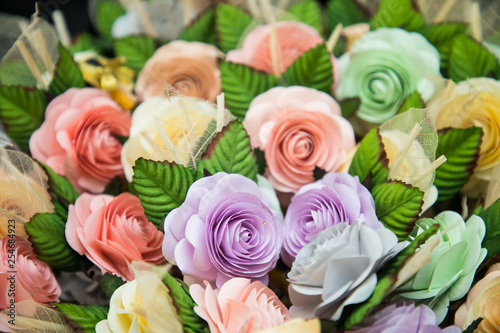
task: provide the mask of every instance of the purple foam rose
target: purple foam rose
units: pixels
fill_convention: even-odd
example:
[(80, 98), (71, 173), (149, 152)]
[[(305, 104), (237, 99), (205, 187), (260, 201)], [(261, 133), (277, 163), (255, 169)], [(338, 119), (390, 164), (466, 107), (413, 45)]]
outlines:
[(235, 277), (242, 277), (260, 281), (267, 284), (268, 280), (267, 273), (274, 268), (278, 259), (282, 241), (282, 225), (277, 213), (270, 208), (271, 204), (263, 191), (251, 180), (241, 175), (221, 173), (208, 177), (202, 178), (191, 185), (184, 202), (180, 207), (171, 211), (166, 217), (164, 226), (165, 234), (163, 245), (163, 254), (170, 263), (178, 265), (185, 277), (185, 281), (189, 284), (206, 280), (220, 288), (225, 281)]
[(436, 325), (436, 315), (427, 305), (421, 305), (417, 307), (412, 303), (408, 304), (398, 303), (386, 307), (367, 318), (361, 325), (350, 330), (346, 331), (346, 333), (408, 333), (460, 333), (461, 331), (458, 327), (452, 326), (442, 329)]
[(376, 216), (374, 200), (371, 194), (359, 181), (358, 176), (354, 177), (346, 173), (328, 173), (320, 180), (302, 187), (293, 197), (286, 213), (284, 221), (284, 236), (281, 256), (284, 262), (290, 267), (300, 249), (312, 240), (319, 232), (337, 224), (345, 222), (350, 224), (357, 220), (374, 229), (378, 228), (383, 226)]

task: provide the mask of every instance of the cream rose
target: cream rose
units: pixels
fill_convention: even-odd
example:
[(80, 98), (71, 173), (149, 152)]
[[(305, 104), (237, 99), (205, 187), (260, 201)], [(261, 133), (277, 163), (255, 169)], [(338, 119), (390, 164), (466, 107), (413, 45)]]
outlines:
[(171, 298), (169, 290), (155, 273), (144, 273), (136, 279), (121, 286), (113, 293), (110, 302), (110, 307), (107, 320), (102, 320), (97, 324), (95, 329), (97, 333), (130, 333), (157, 332), (182, 333), (183, 331), (181, 322), (176, 309)]

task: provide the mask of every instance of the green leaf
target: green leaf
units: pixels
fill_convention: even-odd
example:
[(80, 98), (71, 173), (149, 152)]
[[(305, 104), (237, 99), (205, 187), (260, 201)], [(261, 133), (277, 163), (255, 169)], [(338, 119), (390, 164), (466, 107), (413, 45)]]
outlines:
[(48, 177), (48, 191), (51, 197), (53, 203), (55, 207), (55, 211), (64, 221), (67, 220), (68, 208), (69, 204), (74, 204), (79, 195), (77, 191), (76, 191), (71, 183), (67, 178), (56, 173), (48, 166), (43, 163), (39, 162), (39, 163), (45, 171)]
[(400, 241), (404, 240), (413, 229), (414, 225), (420, 214), (423, 203), (423, 192), (417, 188), (399, 181), (389, 180), (388, 182), (375, 186), (371, 192), (375, 202), (377, 216), (384, 226), (389, 229), (397, 235)]
[(105, 274), (96, 277), (96, 280), (101, 288), (108, 297), (111, 297), (112, 295), (115, 291), (117, 289), (124, 284), (125, 284), (125, 281), (121, 278), (115, 275), (109, 273), (105, 273)]
[(183, 29), (180, 34), (178, 39), (182, 40), (191, 41), (198, 41), (203, 42), (209, 44), (216, 45), (215, 26), (215, 8), (210, 8), (202, 14), (193, 22), (188, 26)]
[(375, 185), (383, 183), (387, 180), (388, 166), (388, 160), (377, 128), (373, 128), (362, 140), (353, 158), (348, 172), (353, 176), (358, 176), (361, 182), (369, 189)]
[(107, 319), (109, 308), (105, 306), (93, 305), (81, 305), (66, 303), (53, 303), (61, 312), (67, 320), (69, 325), (76, 331), (80, 332), (91, 333), (95, 332), (95, 327), (99, 321)]
[(198, 178), (201, 178), (203, 170), (204, 169), (213, 174), (218, 172), (237, 173), (256, 181), (258, 168), (255, 157), (253, 156), (249, 138), (241, 122), (236, 120), (226, 126), (213, 140), (207, 148), (206, 152), (202, 157), (197, 166)]
[(278, 78), (270, 74), (257, 71), (247, 66), (238, 64), (230, 63), (222, 61), (220, 65), (222, 90), (224, 94), (226, 106), (231, 112), (234, 115), (241, 120), (243, 120), (251, 102), (258, 95), (278, 85)]
[(364, 14), (367, 12), (357, 1), (349, 0), (330, 0), (327, 2), (326, 9), (327, 29), (330, 34), (340, 22), (344, 27), (354, 24), (368, 22), (369, 20), (368, 16)]
[(486, 228), (485, 236), (482, 243), (482, 247), (488, 249), (486, 260), (490, 259), (498, 253), (500, 253), (500, 199), (478, 215), (483, 219), (485, 224)]
[(320, 8), (318, 4), (315, 0), (306, 0), (299, 2), (292, 6), (288, 11), (294, 16), (304, 23), (309, 25), (313, 27), (321, 34), (323, 34), (322, 16)]
[(155, 41), (153, 38), (144, 36), (128, 36), (114, 41), (114, 46), (115, 52), (117, 56), (123, 56), (127, 58), (125, 65), (130, 68), (138, 72), (143, 68), (145, 64), (152, 56), (155, 52), (156, 48)]
[(194, 307), (196, 304), (191, 297), (189, 293), (189, 289), (184, 282), (174, 278), (167, 273), (163, 279), (164, 284), (168, 287), (175, 305), (177, 307), (179, 316), (182, 320), (184, 332), (195, 333), (209, 332), (207, 323), (194, 312)]
[(473, 333), (477, 328), (484, 318), (480, 317), (476, 319), (462, 332), (465, 333)]
[(453, 198), (463, 187), (468, 181), (476, 165), (479, 154), (482, 136), (482, 129), (479, 127), (471, 127), (464, 129), (447, 129), (438, 133), (438, 145), (436, 151), (436, 157), (443, 155), (447, 158), (446, 163), (442, 164), (436, 171), (434, 183), (438, 190), (438, 201), (444, 201)]
[(98, 53), (100, 53), (100, 51), (98, 47), (94, 44), (92, 35), (90, 33), (86, 32), (81, 34), (77, 37), (77, 42), (69, 46), (69, 50), (72, 55), (79, 52), (92, 50)]
[(49, 87), (48, 90), (51, 94), (55, 96), (59, 95), (63, 93), (70, 88), (74, 87), (81, 88), (86, 86), (83, 76), (77, 64), (75, 63), (71, 54), (60, 42), (58, 46), (59, 50), (59, 58), (56, 64), (54, 75)]
[(241, 9), (239, 7), (223, 3), (218, 3), (216, 10), (216, 34), (218, 41), (219, 48), (225, 53), (232, 49), (236, 49), (241, 38), (245, 31), (252, 21), (252, 17)]
[(361, 100), (357, 97), (352, 97), (354, 98), (347, 98), (340, 101), (339, 102), (341, 109), (342, 113), (342, 117), (347, 118), (348, 118), (352, 115), (357, 111), (361, 104)]
[(101, 1), (97, 3), (96, 20), (97, 29), (104, 37), (111, 38), (111, 32), (112, 26), (114, 22), (119, 16), (124, 15), (126, 11), (119, 2), (111, 1)]
[(80, 262), (82, 257), (70, 247), (65, 238), (65, 222), (57, 215), (53, 213), (42, 213), (34, 215), (29, 222), (24, 225), (29, 236), (29, 240), (32, 244), (38, 259), (48, 264), (52, 269), (64, 271), (77, 271), (81, 270), (81, 266)]
[(133, 185), (144, 209), (146, 217), (158, 227), (163, 221), (166, 215), (172, 210), (178, 207), (184, 202), (188, 189), (195, 179), (193, 171), (184, 166), (166, 162), (158, 162), (139, 158), (135, 163), (133, 181)]
[(379, 8), (376, 14), (370, 22), (371, 29), (374, 30), (383, 27), (397, 27), (409, 30), (415, 30), (419, 28), (424, 24), (424, 17), (414, 9), (411, 0), (382, 0), (380, 3)]
[(422, 109), (424, 107), (423, 102), (421, 98), (419, 93), (416, 91), (414, 92), (408, 96), (401, 106), (398, 112), (398, 113), (402, 113), (407, 111), (412, 108), (418, 109)]
[(267, 164), (265, 159), (265, 155), (264, 151), (260, 150), (259, 148), (255, 148), (253, 151), (255, 157), (257, 162), (258, 168), (258, 173), (262, 175), (265, 173), (265, 168), (266, 170)]
[(9, 137), (23, 149), (27, 151), (29, 147), (29, 140), (33, 132), (40, 127), (44, 119), (44, 114), (47, 103), (44, 91), (32, 88), (0, 86), (0, 119), (4, 126)]
[(461, 35), (454, 38), (451, 47), (451, 51), (449, 61), (449, 75), (451, 79), (457, 82), (464, 80), (468, 78), (488, 76), (494, 76), (494, 72), (499, 64), (499, 60), (482, 45), (477, 42), (470, 37), (463, 35)]
[(319, 90), (331, 94), (333, 82), (333, 70), (329, 52), (324, 44), (320, 44), (302, 54), (283, 74), (283, 78), (287, 81), (288, 85), (299, 85)]

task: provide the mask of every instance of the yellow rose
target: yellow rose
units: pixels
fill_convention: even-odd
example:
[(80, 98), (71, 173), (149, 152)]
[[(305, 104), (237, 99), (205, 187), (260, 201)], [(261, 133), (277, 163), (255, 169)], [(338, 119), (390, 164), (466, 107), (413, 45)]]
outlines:
[(96, 333), (155, 333), (160, 332), (181, 333), (183, 332), (181, 320), (178, 316), (177, 312), (170, 295), (169, 290), (162, 282), (156, 273), (151, 272), (143, 274), (134, 280), (126, 283), (117, 289), (113, 294), (110, 301), (110, 307), (107, 319), (99, 322), (96, 326)]
[(139, 105), (132, 115), (132, 122), (129, 139), (123, 144), (121, 159), (127, 181), (132, 181), (133, 169), (136, 160), (140, 157), (157, 161), (168, 161), (194, 168), (197, 161), (206, 146), (222, 127), (228, 124), (232, 117), (226, 110), (218, 108), (215, 104), (197, 98), (181, 96), (172, 96), (168, 98), (158, 97), (149, 98)]
[(451, 82), (441, 95), (434, 99), (431, 103), (435, 105), (438, 103), (444, 103), (440, 108), (436, 121), (436, 127), (439, 129), (450, 127), (461, 128), (467, 128), (473, 126), (482, 127), (483, 131), (483, 136), (476, 168), (469, 182), (464, 188), (464, 193), (473, 196), (477, 196), (481, 193), (485, 194), (487, 185), (491, 181), (494, 168), (500, 164), (500, 82), (489, 78), (475, 78), (455, 84)]
[(321, 328), (320, 321), (317, 317), (309, 320), (306, 320), (302, 318), (297, 318), (287, 322), (284, 324), (277, 327), (257, 332), (260, 333), (301, 333), (305, 332), (314, 333), (321, 333)]
[(495, 264), (490, 268), (485, 277), (476, 284), (470, 291), (468, 295), (467, 300), (457, 311), (455, 315), (455, 325), (465, 330), (475, 319), (481, 317), (483, 320), (474, 332), (479, 333), (491, 333), (500, 331), (500, 264)]

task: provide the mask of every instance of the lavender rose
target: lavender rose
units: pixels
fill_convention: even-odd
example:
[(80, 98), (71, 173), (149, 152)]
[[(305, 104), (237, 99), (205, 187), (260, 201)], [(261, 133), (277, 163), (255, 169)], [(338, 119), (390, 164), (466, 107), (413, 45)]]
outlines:
[(220, 288), (225, 281), (236, 277), (243, 277), (268, 283), (267, 273), (274, 268), (278, 259), (282, 241), (282, 225), (277, 213), (270, 208), (271, 204), (265, 193), (251, 180), (238, 174), (228, 174), (220, 172), (212, 176), (203, 178), (192, 184), (182, 205), (168, 214), (165, 220), (165, 236), (163, 244), (163, 254), (169, 262), (178, 265), (188, 285), (206, 280)]
[(350, 224), (357, 220), (364, 223), (369, 227), (376, 229), (383, 226), (376, 216), (373, 198), (367, 188), (360, 184), (358, 176), (354, 177), (346, 173), (328, 173), (320, 180), (302, 187), (293, 197), (287, 211), (284, 222), (284, 238), (281, 256), (286, 265), (291, 266), (299, 250), (312, 240), (319, 232), (327, 228), (343, 222)]

